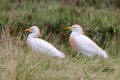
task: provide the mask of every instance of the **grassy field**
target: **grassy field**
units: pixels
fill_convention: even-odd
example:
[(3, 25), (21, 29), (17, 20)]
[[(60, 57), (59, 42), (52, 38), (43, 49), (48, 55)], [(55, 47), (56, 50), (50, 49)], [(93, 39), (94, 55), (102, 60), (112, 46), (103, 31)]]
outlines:
[[(0, 0), (0, 80), (120, 80), (120, 38), (119, 40), (120, 34), (120, 9), (118, 5), (114, 2), (111, 3), (106, 0), (94, 0), (97, 2), (91, 1), (87, 2), (87, 0), (75, 0), (71, 1), (63, 0), (30, 0), (32, 1), (24, 0)], [(90, 58), (82, 55), (78, 56), (76, 56), (77, 53), (72, 49), (68, 42), (70, 31), (67, 31), (62, 28), (66, 27), (74, 24), (79, 24), (83, 27), (85, 34), (91, 38), (93, 40), (100, 46), (107, 51), (109, 55), (109, 59), (104, 59), (100, 57)], [(42, 55), (38, 53), (34, 53), (27, 47), (26, 40), (28, 35), (29, 34), (22, 31), (27, 28), (28, 28), (33, 25), (35, 25), (39, 26), (41, 33), (41, 38), (51, 43), (67, 55), (65, 59), (61, 59), (53, 57)]]

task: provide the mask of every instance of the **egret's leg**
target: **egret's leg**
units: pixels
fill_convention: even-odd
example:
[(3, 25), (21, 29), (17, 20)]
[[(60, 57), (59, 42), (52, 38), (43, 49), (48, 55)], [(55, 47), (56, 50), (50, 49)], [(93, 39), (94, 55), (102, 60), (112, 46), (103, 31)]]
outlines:
[(80, 52), (78, 52), (77, 56), (79, 57), (80, 56)]

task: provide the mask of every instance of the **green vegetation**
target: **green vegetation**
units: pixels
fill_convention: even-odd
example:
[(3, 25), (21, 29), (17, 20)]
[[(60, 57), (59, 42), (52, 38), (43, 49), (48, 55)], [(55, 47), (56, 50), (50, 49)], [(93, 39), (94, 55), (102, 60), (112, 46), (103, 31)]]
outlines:
[[(119, 61), (120, 53), (120, 12), (119, 4), (115, 2), (115, 0), (111, 1), (107, 0), (90, 0), (92, 1), (84, 0), (29, 0), (0, 0), (0, 80), (119, 80), (120, 78), (120, 65)], [(104, 59), (100, 57), (90, 58), (81, 55), (78, 57), (75, 55), (77, 54), (70, 46), (68, 42), (70, 31), (67, 31), (62, 28), (66, 27), (75, 24), (80, 24), (83, 28), (86, 35), (88, 36), (109, 53), (109, 59)], [(50, 57), (35, 53), (31, 52), (29, 48), (28, 48), (26, 44), (26, 40), (28, 33), (23, 32), (24, 29), (28, 28), (33, 25), (35, 25), (39, 26), (41, 33), (41, 38), (51, 43), (66, 54), (68, 56), (64, 59), (61, 59)]]

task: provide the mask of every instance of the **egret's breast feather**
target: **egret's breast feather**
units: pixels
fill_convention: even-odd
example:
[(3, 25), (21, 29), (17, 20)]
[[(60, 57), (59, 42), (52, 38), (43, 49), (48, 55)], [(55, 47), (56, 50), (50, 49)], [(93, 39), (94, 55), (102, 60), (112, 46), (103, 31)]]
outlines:
[(73, 48), (77, 51), (78, 51), (77, 43), (76, 42), (74, 36), (71, 36), (69, 40), (69, 42)]

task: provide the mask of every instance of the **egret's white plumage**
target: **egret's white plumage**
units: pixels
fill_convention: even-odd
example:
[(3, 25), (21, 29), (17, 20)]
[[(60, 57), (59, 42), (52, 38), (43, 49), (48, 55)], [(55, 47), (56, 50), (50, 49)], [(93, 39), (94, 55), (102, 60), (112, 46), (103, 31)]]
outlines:
[(30, 31), (31, 32), (28, 37), (27, 39), (27, 43), (30, 48), (34, 51), (44, 54), (46, 54), (50, 56), (56, 56), (62, 58), (66, 57), (65, 56), (64, 53), (63, 53), (58, 50), (52, 45), (46, 41), (38, 38), (40, 34), (39, 28), (37, 26), (33, 26), (28, 29), (24, 30), (25, 31)]
[(72, 33), (70, 35), (69, 41), (71, 45), (76, 51), (81, 53), (87, 56), (92, 57), (98, 55), (99, 56), (103, 56), (105, 58), (109, 57), (107, 56), (109, 55), (96, 44), (96, 43), (86, 36), (85, 36), (81, 26), (76, 24), (71, 27), (67, 27), (64, 29), (68, 29), (72, 30)]

